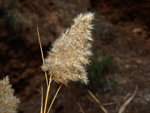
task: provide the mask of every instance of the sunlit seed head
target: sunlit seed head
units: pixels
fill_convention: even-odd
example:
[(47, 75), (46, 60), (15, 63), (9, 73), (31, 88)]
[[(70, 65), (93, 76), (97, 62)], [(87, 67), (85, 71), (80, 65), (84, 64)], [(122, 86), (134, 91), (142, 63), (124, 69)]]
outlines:
[(47, 71), (52, 74), (52, 79), (59, 83), (66, 84), (71, 80), (74, 81), (81, 81), (85, 83), (88, 83), (87, 72), (86, 74), (85, 66), (90, 63), (88, 58), (92, 55), (91, 48), (91, 43), (93, 40), (91, 36), (91, 30), (93, 27), (92, 23), (91, 23), (94, 17), (94, 14), (92, 13), (86, 13), (84, 14), (79, 14), (74, 20), (74, 24), (68, 29), (53, 43), (53, 47), (52, 48), (48, 53), (48, 55), (45, 61), (46, 63), (46, 67), (42, 66), (43, 70), (46, 71)]
[(14, 96), (14, 90), (12, 89), (10, 83), (9, 85), (9, 80), (7, 76), (6, 78), (5, 78), (2, 80), (0, 80), (0, 113), (17, 113), (16, 109), (17, 109), (19, 101), (19, 99)]

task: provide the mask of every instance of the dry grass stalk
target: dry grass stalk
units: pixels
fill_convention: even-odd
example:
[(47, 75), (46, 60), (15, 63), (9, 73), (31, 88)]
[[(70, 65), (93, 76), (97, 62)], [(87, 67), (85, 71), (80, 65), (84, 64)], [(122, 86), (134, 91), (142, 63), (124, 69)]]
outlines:
[(39, 113), (43, 113), (43, 85), (41, 85), (41, 112)]
[[(122, 102), (126, 100), (129, 96), (127, 93), (126, 97), (125, 97), (122, 99), (115, 102), (106, 103), (102, 103), (99, 105), (107, 106), (117, 104)], [(92, 99), (90, 95), (87, 95), (87, 98), (92, 102), (96, 104), (98, 103), (93, 99), (93, 97)]]
[(134, 92), (131, 96), (131, 97), (128, 98), (123, 104), (120, 108), (118, 113), (123, 113), (125, 110), (127, 106), (131, 101), (134, 97), (137, 92), (138, 87), (137, 86)]
[(79, 107), (82, 113), (85, 113), (80, 103), (78, 102), (77, 104)]
[[(48, 87), (47, 88), (46, 98), (45, 100), (44, 113), (46, 113), (48, 97), (49, 94), (51, 81), (54, 80), (57, 82), (64, 84), (66, 84), (70, 81), (69, 80), (77, 81), (79, 80), (84, 82), (87, 83), (87, 78), (85, 69), (85, 65), (89, 63), (88, 57), (93, 54), (90, 52), (91, 45), (90, 41), (92, 41), (90, 28), (91, 29), (92, 29), (92, 25), (91, 22), (94, 16), (94, 14), (92, 13), (87, 13), (85, 14), (80, 14), (75, 20), (74, 18), (74, 23), (71, 27), (70, 29), (66, 30), (66, 32), (65, 33), (61, 35), (61, 37), (54, 42), (52, 50), (50, 51), (46, 61), (44, 60), (40, 37), (38, 26), (37, 27), (38, 36), (40, 48), (41, 50), (41, 54), (43, 62), (43, 66), (42, 67), (45, 73), (46, 82)], [(62, 85), (60, 85), (51, 103), (47, 113), (49, 113), (51, 108), (58, 93)], [(41, 113), (43, 113), (43, 107), (42, 98), (41, 101)], [(48, 71), (50, 75), (50, 79), (48, 82), (47, 75), (47, 71)]]
[(107, 110), (102, 106), (106, 105), (110, 105), (118, 103), (123, 101), (124, 100), (125, 101), (118, 111), (118, 113), (123, 113), (125, 110), (127, 106), (131, 101), (133, 99), (137, 92), (138, 87), (137, 86), (133, 94), (129, 97), (128, 93), (127, 96), (122, 100), (115, 102), (103, 104), (100, 102), (90, 90), (88, 90), (89, 95), (93, 98), (92, 99), (88, 96), (89, 99), (93, 102), (97, 103), (99, 106), (104, 112), (104, 113), (108, 113)]
[[(44, 109), (44, 113), (46, 113), (47, 105), (48, 97), (50, 89), (51, 81), (51, 75), (48, 82), (47, 73), (45, 70), (45, 76), (47, 85), (47, 89), (45, 101)], [(43, 64), (44, 68), (45, 66), (45, 62), (43, 52), (42, 46), (40, 38), (40, 34), (39, 31), (38, 26), (37, 24), (37, 29), (38, 37), (40, 48), (42, 58)], [(43, 87), (41, 88), (42, 90), (41, 103), (41, 109), (40, 113), (43, 113)]]
[[(50, 91), (50, 87), (52, 79), (51, 80), (52, 76), (52, 73), (51, 75), (48, 82), (47, 78), (48, 80), (47, 76), (47, 72), (45, 70), (45, 74), (46, 82), (48, 87), (47, 88), (46, 96), (44, 109), (44, 113), (46, 113), (47, 106), (48, 96)], [(39, 42), (41, 53), (42, 58), (43, 62), (44, 67), (45, 66), (45, 62), (44, 61), (46, 60), (44, 60), (42, 47), (40, 37), (38, 26), (37, 25), (37, 29)], [(62, 85), (61, 84), (57, 91), (51, 103), (47, 113), (49, 113), (53, 104), (56, 97)], [(41, 90), (42, 94), (41, 99), (41, 109), (40, 113), (43, 113), (43, 86), (41, 86)]]
[(16, 108), (17, 110), (18, 104), (20, 102), (19, 99), (14, 96), (14, 90), (13, 90), (11, 85), (10, 85), (8, 77), (7, 77), (2, 80), (0, 80), (0, 113), (17, 113)]
[[(51, 75), (48, 82), (47, 72), (45, 70), (45, 76), (47, 85), (47, 89), (45, 101), (44, 109), (44, 113), (46, 113), (47, 106), (48, 96), (50, 91), (50, 87), (52, 79), (50, 78), (52, 77)], [(46, 68), (45, 63), (45, 59), (44, 58), (42, 46), (40, 38), (40, 34), (39, 31), (38, 26), (37, 24), (37, 29), (38, 37), (40, 48), (42, 59), (44, 68), (45, 66)], [(41, 113), (43, 113), (43, 88), (42, 86), (42, 91), (41, 104)]]
[(62, 83), (57, 90), (57, 92), (56, 92), (54, 97), (51, 103), (47, 113), (49, 113), (54, 102), (58, 94), (58, 93), (60, 90), (62, 86)]
[[(39, 34), (38, 24), (37, 26), (37, 31), (38, 37), (40, 48), (42, 59), (44, 68), (45, 66), (46, 68), (44, 58), (42, 47), (42, 46), (40, 38), (40, 32)], [(45, 70), (45, 76), (47, 85), (48, 87), (48, 80), (46, 71)]]
[(51, 80), (51, 76), (49, 82), (47, 89), (45, 101), (44, 112), (45, 113), (46, 113), (47, 105), (48, 98), (50, 90)]
[(89, 89), (88, 92), (89, 94), (93, 99), (99, 106), (103, 111), (104, 113), (108, 113), (106, 109), (105, 109), (101, 103)]
[(81, 14), (77, 16), (78, 17), (74, 19), (74, 23), (71, 27), (71, 28), (66, 30), (53, 44), (53, 47), (49, 53), (48, 51), (48, 56), (45, 61), (46, 65), (46, 68), (43, 64), (42, 69), (45, 71), (49, 72), (50, 75), (52, 72), (52, 79), (56, 81), (57, 82), (67, 85), (67, 84), (70, 80), (75, 81), (82, 81), (86, 83), (88, 82), (87, 75), (85, 68), (85, 64), (86, 66), (89, 62), (89, 59), (88, 59), (92, 54), (91, 50), (90, 52), (91, 45), (91, 41), (93, 41), (93, 39), (91, 37), (91, 32), (92, 26), (91, 21), (93, 20), (94, 16), (94, 14), (92, 13), (84, 13), (86, 14)]
[(105, 103), (101, 104), (104, 106), (107, 106), (120, 103), (124, 101), (128, 98), (129, 95), (127, 94), (124, 98), (115, 102)]

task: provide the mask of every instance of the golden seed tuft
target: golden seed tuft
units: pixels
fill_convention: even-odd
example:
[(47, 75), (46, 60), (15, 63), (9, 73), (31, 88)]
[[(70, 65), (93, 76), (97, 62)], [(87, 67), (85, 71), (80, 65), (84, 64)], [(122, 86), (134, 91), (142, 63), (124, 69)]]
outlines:
[(9, 80), (7, 76), (6, 78), (5, 78), (2, 80), (0, 80), (0, 113), (17, 113), (16, 108), (17, 110), (18, 103), (20, 102), (19, 99), (14, 96), (14, 90), (12, 89), (10, 83), (9, 85)]
[(86, 13), (84, 14), (80, 14), (74, 19), (74, 23), (71, 27), (71, 28), (66, 30), (53, 44), (53, 45), (52, 49), (48, 52), (48, 55), (46, 59), (45, 60), (46, 67), (42, 66), (42, 69), (45, 71), (49, 72), (49, 74), (52, 74), (52, 79), (59, 83), (66, 84), (71, 80), (74, 81), (82, 81), (86, 83), (88, 82), (87, 73), (85, 69), (85, 66), (90, 63), (88, 58), (92, 55), (91, 48), (91, 43), (93, 40), (91, 34), (91, 30), (93, 26), (91, 23), (94, 17), (94, 14), (92, 13)]

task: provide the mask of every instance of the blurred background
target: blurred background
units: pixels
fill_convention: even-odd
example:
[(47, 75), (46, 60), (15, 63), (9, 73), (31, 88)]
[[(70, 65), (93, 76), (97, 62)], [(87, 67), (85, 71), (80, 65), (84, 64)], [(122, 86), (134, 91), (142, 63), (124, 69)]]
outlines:
[[(88, 73), (88, 77), (90, 81), (88, 86), (78, 83), (70, 82), (69, 86), (63, 86), (56, 99), (52, 108), (51, 113), (81, 113), (81, 111), (77, 104), (79, 102), (86, 113), (103, 113), (97, 104), (93, 103), (89, 97), (87, 91), (88, 88), (100, 101), (102, 103), (117, 102), (116, 104), (105, 106), (109, 113), (116, 113), (122, 104), (122, 102), (118, 102), (117, 101), (122, 100), (128, 93), (132, 94), (134, 92), (136, 85), (139, 88), (134, 98), (127, 108), (125, 113), (150, 113), (150, 14), (150, 0), (80, 0), (5, 0), (0, 0), (0, 77), (1, 79), (9, 74), (10, 82), (15, 90), (15, 94), (21, 101), (18, 108), (18, 113), (40, 113), (41, 89), (41, 83), (46, 84), (44, 74), (41, 69), (42, 62), (36, 28), (36, 23), (38, 23), (45, 58), (50, 47), (57, 37), (58, 38), (61, 33), (72, 24), (72, 20), (77, 14), (87, 12), (95, 12), (94, 29), (92, 32), (94, 41), (92, 50), (94, 54), (91, 58), (91, 62), (87, 69)], [(59, 86), (56, 82), (52, 82), (49, 102), (50, 102), (56, 91)], [(44, 87), (44, 96), (46, 89), (46, 85)]]

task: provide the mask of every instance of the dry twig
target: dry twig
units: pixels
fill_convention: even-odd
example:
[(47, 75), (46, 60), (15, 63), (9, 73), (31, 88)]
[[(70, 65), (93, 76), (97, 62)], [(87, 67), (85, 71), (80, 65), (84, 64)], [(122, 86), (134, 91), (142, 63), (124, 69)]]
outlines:
[(80, 109), (82, 113), (85, 113), (80, 103), (78, 102), (77, 104)]

